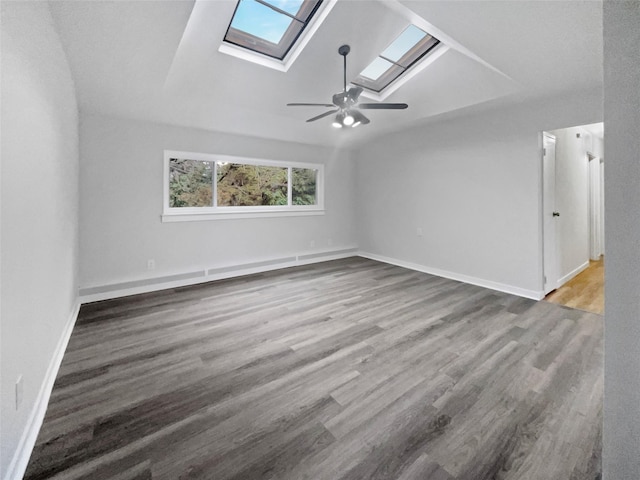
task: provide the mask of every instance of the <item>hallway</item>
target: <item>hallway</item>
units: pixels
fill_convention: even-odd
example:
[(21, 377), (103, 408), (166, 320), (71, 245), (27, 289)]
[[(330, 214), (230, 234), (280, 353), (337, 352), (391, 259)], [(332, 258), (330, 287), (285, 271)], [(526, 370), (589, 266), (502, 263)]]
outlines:
[(598, 261), (590, 260), (590, 266), (564, 285), (548, 294), (545, 298), (546, 301), (594, 313), (604, 314), (604, 256)]

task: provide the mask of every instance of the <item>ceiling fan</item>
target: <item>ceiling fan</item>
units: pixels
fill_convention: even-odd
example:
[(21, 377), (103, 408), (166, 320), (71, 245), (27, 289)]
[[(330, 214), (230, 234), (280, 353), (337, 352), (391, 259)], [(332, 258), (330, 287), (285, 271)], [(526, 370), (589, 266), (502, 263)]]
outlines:
[(351, 87), (347, 91), (346, 68), (346, 57), (350, 51), (350, 45), (343, 45), (338, 49), (338, 53), (343, 56), (344, 62), (343, 91), (333, 95), (331, 104), (327, 103), (288, 103), (287, 106), (311, 106), (332, 107), (333, 109), (305, 121), (312, 122), (336, 113), (337, 114), (332, 124), (335, 128), (350, 127), (356, 127), (362, 124), (367, 124), (371, 122), (359, 109), (385, 109), (394, 110), (405, 109), (409, 106), (405, 103), (358, 103), (359, 96), (363, 92), (363, 88), (358, 86)]

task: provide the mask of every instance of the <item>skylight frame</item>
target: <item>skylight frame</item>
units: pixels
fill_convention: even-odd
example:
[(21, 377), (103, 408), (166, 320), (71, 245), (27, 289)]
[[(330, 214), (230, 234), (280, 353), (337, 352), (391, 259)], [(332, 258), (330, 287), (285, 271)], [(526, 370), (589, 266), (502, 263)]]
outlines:
[(412, 27), (416, 28), (425, 33), (425, 36), (402, 55), (396, 62), (380, 54), (362, 71), (364, 72), (376, 59), (382, 59), (392, 64), (389, 68), (376, 79), (371, 79), (364, 76), (360, 73), (351, 83), (376, 94), (381, 94), (408, 71), (417, 65), (440, 45), (442, 45), (440, 40), (422, 28), (412, 23), (401, 31), (398, 36), (383, 49), (383, 53), (404, 34), (406, 30)]
[[(269, 0), (243, 0), (247, 1), (254, 1), (272, 10), (281, 15), (291, 18), (291, 22), (277, 45), (256, 35), (231, 27), (242, 1), (238, 0), (223, 39), (223, 44), (229, 44), (255, 55), (263, 56), (274, 60), (284, 62), (286, 58), (299, 40), (313, 22), (327, 0), (304, 0), (297, 14), (293, 15), (271, 4)], [(220, 48), (223, 53), (231, 53)]]

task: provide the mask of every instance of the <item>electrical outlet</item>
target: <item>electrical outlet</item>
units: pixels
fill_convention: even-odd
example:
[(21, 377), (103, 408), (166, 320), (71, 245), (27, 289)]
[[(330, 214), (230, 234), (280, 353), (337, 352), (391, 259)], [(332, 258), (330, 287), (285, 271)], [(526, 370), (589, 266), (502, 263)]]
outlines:
[(422, 237), (423, 235), (423, 229), (421, 228), (417, 228), (416, 233), (418, 237)]
[(19, 375), (16, 381), (15, 388), (15, 406), (16, 410), (19, 410), (23, 400), (23, 376)]
[(315, 247), (315, 240), (311, 240), (309, 243), (309, 247), (311, 248)]
[(155, 268), (155, 260), (153, 259), (149, 259), (147, 262), (147, 269), (150, 270), (154, 270)]

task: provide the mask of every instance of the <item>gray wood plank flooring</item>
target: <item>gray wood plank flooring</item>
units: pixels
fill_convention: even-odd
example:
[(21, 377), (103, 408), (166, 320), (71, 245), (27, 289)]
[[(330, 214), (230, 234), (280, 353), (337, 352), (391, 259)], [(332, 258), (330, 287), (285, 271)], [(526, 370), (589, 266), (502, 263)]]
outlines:
[(156, 479), (399, 480), (594, 480), (600, 476), (603, 375), (603, 317), (545, 302), (537, 302), (356, 257), (352, 258), (84, 305), (66, 352), (25, 478), (140, 480)]

